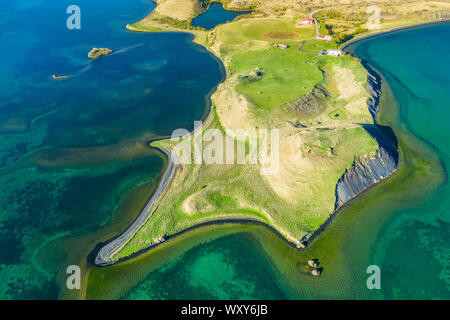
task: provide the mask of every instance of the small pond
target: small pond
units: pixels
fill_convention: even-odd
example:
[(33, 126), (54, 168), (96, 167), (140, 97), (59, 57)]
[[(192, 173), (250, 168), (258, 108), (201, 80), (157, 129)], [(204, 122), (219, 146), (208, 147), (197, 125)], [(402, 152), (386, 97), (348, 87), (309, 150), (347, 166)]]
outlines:
[(199, 16), (193, 19), (192, 25), (196, 27), (201, 27), (210, 30), (217, 26), (217, 25), (229, 22), (233, 20), (238, 16), (251, 13), (250, 11), (231, 11), (224, 9), (223, 4), (213, 2), (210, 6), (208, 10)]

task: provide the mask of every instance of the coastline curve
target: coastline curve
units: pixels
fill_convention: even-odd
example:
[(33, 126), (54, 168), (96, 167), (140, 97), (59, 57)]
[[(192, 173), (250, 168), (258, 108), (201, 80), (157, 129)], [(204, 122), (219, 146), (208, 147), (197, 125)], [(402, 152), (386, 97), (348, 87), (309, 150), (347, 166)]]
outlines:
[[(316, 230), (305, 239), (302, 239), (301, 244), (305, 246), (316, 238), (345, 206), (348, 201), (356, 199), (372, 187), (393, 174), (398, 167), (399, 161), (399, 153), (395, 143), (386, 136), (376, 123), (376, 116), (379, 109), (378, 103), (381, 92), (381, 77), (362, 60), (362, 64), (368, 72), (367, 87), (372, 96), (367, 102), (369, 109), (374, 117), (375, 123), (370, 133), (379, 144), (379, 149), (375, 156), (358, 159), (351, 168), (346, 171), (336, 184), (336, 198), (335, 209), (327, 220)], [(161, 243), (152, 244), (127, 257), (116, 260), (112, 260), (112, 255), (125, 245), (151, 216), (156, 209), (150, 212), (155, 203), (169, 187), (177, 168), (174, 164), (173, 154), (164, 148), (154, 147), (164, 153), (168, 159), (168, 166), (159, 185), (136, 220), (120, 235), (112, 240), (100, 249), (96, 255), (94, 264), (99, 267), (103, 267), (128, 260), (150, 250)], [(169, 238), (175, 237), (190, 230), (206, 225), (225, 223), (254, 223), (263, 225), (274, 231), (286, 242), (292, 246), (303, 249), (285, 237), (274, 227), (257, 219), (249, 218), (221, 218), (201, 222), (183, 229), (173, 234)], [(388, 33), (439, 23), (448, 23), (450, 20), (419, 24), (381, 32), (352, 40), (342, 46), (342, 50), (348, 52), (348, 48), (358, 42), (363, 40)], [(221, 68), (225, 69), (222, 61), (209, 50), (205, 49), (221, 62)], [(210, 105), (205, 120), (210, 117), (212, 110)], [(155, 141), (167, 139), (167, 137), (151, 140), (149, 144)], [(224, 77), (215, 88), (226, 79), (226, 69)], [(195, 134), (195, 129), (186, 136)], [(207, 98), (210, 99), (214, 88)]]

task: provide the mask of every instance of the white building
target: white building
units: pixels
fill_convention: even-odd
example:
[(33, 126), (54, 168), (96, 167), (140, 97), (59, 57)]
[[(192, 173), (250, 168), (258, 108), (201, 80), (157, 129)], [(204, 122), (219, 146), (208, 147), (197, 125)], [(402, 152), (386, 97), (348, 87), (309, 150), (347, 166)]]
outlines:
[(342, 56), (342, 51), (338, 49), (330, 49), (328, 50), (327, 51), (327, 55), (332, 56), (339, 57), (337, 56)]
[(286, 49), (289, 47), (288, 45), (276, 42), (275, 44), (274, 42), (274, 46), (279, 48)]

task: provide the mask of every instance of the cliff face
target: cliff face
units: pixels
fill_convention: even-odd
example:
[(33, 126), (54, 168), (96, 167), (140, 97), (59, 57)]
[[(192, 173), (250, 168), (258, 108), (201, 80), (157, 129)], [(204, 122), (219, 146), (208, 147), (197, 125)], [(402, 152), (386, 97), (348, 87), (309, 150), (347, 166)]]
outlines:
[(380, 148), (374, 157), (370, 157), (358, 159), (354, 162), (351, 168), (347, 170), (339, 180), (336, 186), (336, 199), (335, 208), (338, 208), (348, 201), (374, 184), (387, 177), (394, 172), (398, 165), (398, 161), (396, 157), (388, 152), (385, 148), (381, 147)]
[(378, 111), (378, 107), (381, 94), (381, 80), (379, 76), (375, 73), (374, 73), (370, 71), (369, 72), (367, 80), (367, 88), (372, 97), (368, 99), (367, 103), (368, 105), (369, 110), (371, 113), (374, 119), (376, 118), (376, 114)]
[[(337, 209), (345, 203), (367, 189), (371, 186), (392, 174), (398, 166), (398, 152), (396, 144), (388, 138), (376, 124), (371, 126), (365, 126), (366, 131), (378, 142), (379, 148), (374, 156), (360, 158), (355, 160), (351, 168), (347, 169), (341, 178), (338, 180), (335, 191), (336, 196), (335, 209)], [(372, 70), (366, 66), (369, 72), (367, 84), (367, 87), (372, 97), (368, 99), (367, 104), (370, 111), (375, 120), (378, 109), (381, 93), (381, 78)]]

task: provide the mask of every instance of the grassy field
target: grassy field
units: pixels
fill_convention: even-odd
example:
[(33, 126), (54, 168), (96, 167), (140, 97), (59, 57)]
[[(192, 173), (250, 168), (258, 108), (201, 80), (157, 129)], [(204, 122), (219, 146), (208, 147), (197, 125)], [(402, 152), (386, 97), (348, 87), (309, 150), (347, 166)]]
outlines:
[(233, 56), (231, 72), (235, 74), (250, 72), (256, 68), (263, 66), (271, 66), (264, 69), (264, 74), (261, 80), (250, 83), (240, 84), (236, 87), (237, 91), (245, 95), (251, 103), (261, 108), (268, 109), (276, 108), (297, 98), (310, 92), (316, 84), (322, 80), (322, 73), (316, 65), (312, 64), (307, 54), (298, 51), (294, 42), (290, 48), (283, 50), (276, 48), (269, 48), (262, 51), (250, 51)]
[[(259, 0), (219, 0), (215, 2), (222, 2), (227, 9), (238, 10), (252, 9), (254, 17), (266, 17), (289, 19), (296, 19), (316, 12), (315, 17), (320, 21), (320, 33), (329, 34), (347, 41), (356, 36), (360, 36), (407, 25), (427, 22), (450, 18), (450, 5), (449, 1), (423, 0), (398, 0), (394, 1), (382, 0), (356, 0), (352, 1), (344, 0), (310, 0), (306, 1), (290, 0), (273, 0), (269, 1)], [(129, 27), (136, 31), (147, 31), (151, 32), (164, 30), (191, 29), (190, 25), (193, 18), (205, 11), (211, 1), (207, 0), (156, 0), (158, 4), (157, 8), (147, 18)], [(373, 15), (373, 11), (368, 12), (368, 8), (374, 6), (378, 7), (381, 15), (380, 28), (370, 30), (367, 24), (369, 17)], [(293, 27), (289, 26), (279, 31), (286, 32)]]
[[(189, 30), (196, 35), (195, 41), (207, 48), (224, 62), (227, 72), (227, 78), (212, 95), (213, 109), (209, 117), (194, 137), (199, 140), (208, 129), (215, 129), (226, 135), (228, 130), (278, 129), (280, 138), (279, 153), (279, 169), (276, 174), (266, 175), (261, 173), (261, 164), (183, 164), (183, 169), (175, 178), (171, 186), (158, 202), (158, 208), (136, 235), (113, 258), (118, 259), (134, 253), (158, 241), (160, 236), (168, 236), (182, 229), (211, 219), (241, 217), (257, 219), (275, 227), (289, 240), (295, 242), (306, 234), (314, 231), (333, 213), (336, 182), (358, 157), (371, 157), (379, 147), (360, 124), (374, 124), (366, 103), (369, 94), (365, 86), (367, 72), (357, 60), (349, 56), (333, 57), (298, 51), (297, 46), (305, 39), (304, 49), (315, 51), (338, 47), (335, 42), (326, 43), (310, 39), (315, 35), (314, 26), (300, 27), (295, 23), (297, 18), (305, 16), (319, 5), (309, 8), (297, 5), (292, 1), (246, 1), (256, 9), (253, 14), (207, 31), (190, 28), (191, 19), (203, 10), (204, 4), (197, 1), (160, 0), (156, 11), (128, 29), (147, 32)], [(321, 26), (329, 32), (361, 32), (362, 25), (349, 20), (361, 21), (358, 14), (346, 16), (350, 11), (346, 9), (341, 11), (348, 21), (348, 28), (340, 30), (336, 23), (331, 27), (333, 15), (325, 13), (320, 17)], [(176, 145), (179, 141), (165, 140), (153, 144), (164, 148), (181, 157)], [(247, 160), (254, 145), (252, 141), (240, 139), (237, 143), (245, 146)], [(223, 1), (228, 8), (243, 8), (238, 0)], [(174, 7), (183, 8), (183, 14), (171, 15)], [(275, 47), (274, 42), (290, 45), (287, 49)], [(321, 1), (321, 6), (333, 2), (342, 5), (341, 1)], [(207, 148), (208, 142), (202, 142), (203, 149)], [(193, 143), (185, 138), (185, 144)], [(310, 102), (305, 105), (305, 96)], [(222, 160), (227, 156), (225, 151)]]

